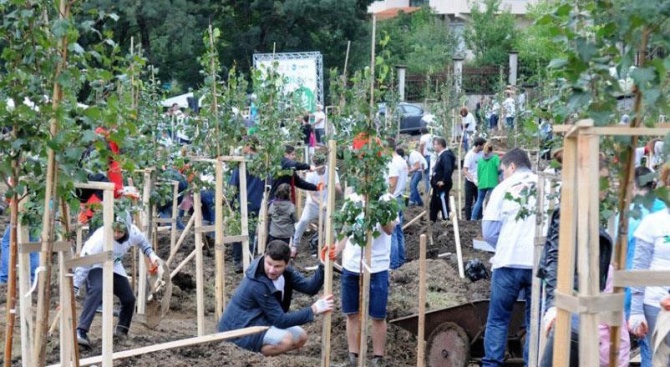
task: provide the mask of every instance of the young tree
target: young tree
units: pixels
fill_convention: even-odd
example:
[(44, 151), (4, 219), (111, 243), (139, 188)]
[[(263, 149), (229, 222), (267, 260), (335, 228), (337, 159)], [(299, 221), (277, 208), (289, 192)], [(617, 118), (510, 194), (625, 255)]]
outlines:
[(482, 2), (473, 2), (471, 10), (471, 20), (466, 27), (464, 31), (464, 36), (466, 44), (473, 52), (475, 56), (475, 63), (478, 65), (488, 65), (495, 66), (507, 64), (509, 52), (513, 49), (518, 32), (515, 28), (516, 20), (514, 16), (510, 13), (508, 9), (501, 9), (501, 0), (485, 0)]

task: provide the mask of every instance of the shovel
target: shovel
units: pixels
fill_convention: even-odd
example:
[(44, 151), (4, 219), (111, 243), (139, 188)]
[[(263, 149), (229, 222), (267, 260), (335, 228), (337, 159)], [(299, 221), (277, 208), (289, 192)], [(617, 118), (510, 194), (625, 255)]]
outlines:
[(172, 285), (170, 275), (170, 270), (167, 264), (163, 261), (159, 259), (159, 264), (155, 272), (148, 274), (148, 283), (150, 287), (146, 305), (145, 316), (145, 323), (148, 328), (153, 329), (158, 326), (169, 310), (172, 291)]

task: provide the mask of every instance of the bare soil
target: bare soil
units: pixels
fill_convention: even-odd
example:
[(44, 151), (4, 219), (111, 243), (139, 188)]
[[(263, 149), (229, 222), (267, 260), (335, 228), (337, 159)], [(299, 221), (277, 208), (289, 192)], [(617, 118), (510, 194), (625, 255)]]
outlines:
[[(158, 352), (116, 362), (116, 366), (193, 366), (197, 365), (230, 366), (314, 366), (320, 365), (322, 319), (318, 318), (314, 323), (304, 326), (310, 337), (306, 347), (283, 356), (266, 358), (261, 355), (243, 350), (228, 342), (213, 343)], [(453, 229), (450, 223), (438, 222), (433, 229), (434, 244), (428, 247), (427, 274), (427, 310), (434, 310), (488, 297), (490, 284), (487, 279), (476, 282), (459, 278)], [(150, 329), (143, 325), (143, 316), (136, 314), (128, 338), (114, 345), (117, 352), (190, 337), (197, 336), (196, 318), (195, 264), (191, 261), (174, 280), (175, 288), (172, 299), (170, 312), (156, 329)], [(388, 320), (416, 313), (418, 309), (419, 249), (419, 235), (427, 232), (427, 220), (420, 220), (405, 230), (407, 264), (391, 273), (391, 285), (388, 308)], [(394, 366), (416, 366), (416, 336), (396, 326), (389, 325), (387, 337), (387, 356)], [(347, 358), (345, 319), (337, 309), (333, 314), (331, 344), (333, 365), (342, 364)], [(215, 333), (217, 321), (214, 317), (214, 257), (205, 256), (205, 287), (206, 333)], [(478, 235), (480, 226), (477, 222), (460, 221), (460, 234), (464, 261), (476, 257), (487, 263), (490, 254), (472, 249), (472, 239)], [(89, 334), (94, 347), (89, 350), (81, 349), (81, 358), (101, 355), (101, 317), (96, 317)], [(316, 264), (316, 259), (309, 256), (307, 241), (310, 235), (308, 231), (293, 266), (302, 270)], [(234, 273), (232, 263), (229, 259), (226, 263), (226, 300), (230, 298), (242, 275)], [(49, 338), (47, 347), (49, 363), (57, 363), (59, 356), (59, 341), (57, 333)], [(297, 293), (291, 308), (296, 309), (310, 305), (315, 299)], [(188, 238), (173, 263), (177, 264), (193, 250), (193, 238)], [(20, 366), (19, 330), (17, 325), (14, 335), (13, 366)], [(161, 238), (159, 242), (159, 256), (167, 259), (169, 251), (169, 238)], [(406, 223), (420, 213), (424, 208), (406, 208)], [(4, 339), (6, 315), (3, 311), (0, 320), (0, 338)], [(335, 274), (334, 287), (335, 298), (339, 299), (339, 275)], [(2, 285), (0, 289), (0, 304), (6, 304), (6, 286)], [(453, 253), (443, 258), (436, 256), (446, 252)]]

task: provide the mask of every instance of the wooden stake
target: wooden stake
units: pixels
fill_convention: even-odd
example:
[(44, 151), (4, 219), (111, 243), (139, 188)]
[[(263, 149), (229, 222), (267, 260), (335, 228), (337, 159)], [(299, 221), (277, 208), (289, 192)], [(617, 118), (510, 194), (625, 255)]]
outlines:
[[(336, 142), (332, 139), (328, 141), (328, 174), (326, 206), (325, 235), (325, 240), (328, 245), (332, 245), (335, 241), (334, 236), (333, 223), (334, 209), (335, 211), (336, 181)], [(321, 358), (321, 367), (329, 367), (331, 356), (331, 341), (332, 313), (326, 313), (323, 319)], [(326, 256), (325, 263), (324, 295), (332, 294), (333, 290), (332, 277), (333, 279), (333, 264), (329, 257), (330, 256)]]
[[(6, 307), (5, 341), (4, 350), (4, 367), (10, 367), (11, 363), (14, 326), (16, 318), (17, 290), (17, 267), (18, 253), (17, 230), (19, 205), (18, 202), (18, 194), (14, 192), (10, 205), (11, 209), (10, 218), (10, 238), (8, 272), (7, 302)], [(17, 180), (19, 167), (18, 158), (12, 160), (12, 178)]]
[(173, 187), (173, 196), (171, 225), (170, 236), (170, 246), (171, 254), (176, 245), (177, 235), (178, 206), (179, 186), (179, 181), (172, 181)]
[[(247, 174), (246, 161), (242, 160), (239, 166), (239, 171), (240, 175), (239, 180), (240, 192), (238, 193), (240, 200), (241, 224), (241, 235), (246, 235), (246, 239), (242, 241), (243, 266), (244, 272), (249, 267), (250, 261), (255, 254), (250, 254), (249, 247), (249, 235), (247, 191)], [(267, 197), (268, 193), (264, 189), (264, 198), (262, 202), (261, 212), (265, 209), (267, 215)], [(265, 245), (260, 249), (261, 238), (257, 238), (259, 245), (259, 249), (255, 250), (261, 253), (264, 253)], [(266, 235), (264, 231), (263, 236), (263, 244), (265, 244)]]
[[(138, 223), (138, 227), (142, 230), (147, 238), (151, 241), (153, 229), (152, 220), (152, 208), (150, 200), (153, 185), (152, 180), (152, 171), (151, 169), (144, 172), (144, 184), (142, 198), (144, 211), (142, 217), (142, 224)], [(147, 268), (146, 263), (144, 260), (144, 254), (138, 251), (138, 286), (137, 309), (137, 313), (142, 315), (145, 314), (146, 308), (147, 286)]]
[[(103, 263), (103, 292), (102, 301), (103, 305), (102, 336), (102, 367), (113, 367), (113, 362), (112, 358), (113, 350), (113, 342), (112, 338), (113, 334), (113, 271), (114, 265), (113, 260), (109, 259)], [(104, 247), (105, 252), (113, 252), (113, 237), (112, 224), (114, 220), (114, 201), (113, 192), (114, 188), (113, 184), (109, 184), (103, 194), (103, 206), (104, 236), (105, 240)]]
[[(35, 360), (31, 349), (34, 338), (34, 316), (32, 308), (32, 296), (30, 280), (30, 253), (20, 252), (18, 255), (18, 274), (20, 317), (21, 343), (21, 361), (23, 367), (33, 367)], [(17, 243), (26, 243), (29, 239), (28, 229), (23, 227), (17, 222)], [(19, 202), (18, 208), (18, 212), (22, 211), (23, 202)], [(5, 353), (5, 361), (11, 361), (9, 355)]]
[(197, 188), (193, 194), (194, 204), (195, 228), (195, 245), (196, 269), (196, 295), (197, 317), (197, 336), (203, 336), (205, 332), (204, 325), (204, 262), (202, 250), (203, 245), (202, 232), (198, 231), (199, 227), (202, 227), (202, 214), (200, 188)]
[[(578, 223), (577, 252), (579, 287), (579, 297), (597, 296), (600, 292), (599, 287), (599, 175), (599, 136), (579, 134), (577, 138), (578, 150), (578, 162), (577, 173), (580, 180), (580, 189), (578, 193)], [(579, 347), (580, 364), (587, 366), (599, 366), (599, 339), (594, 332), (598, 329), (599, 317), (598, 313), (584, 313), (580, 315), (579, 333), (586, 337), (580, 338)]]
[(192, 227), (195, 220), (195, 216), (191, 216), (180, 236), (180, 237), (166, 262), (169, 267), (171, 263), (174, 259), (174, 257), (178, 251), (186, 237), (189, 233), (191, 228)]
[[(456, 215), (452, 215), (452, 220), (456, 250), (457, 254), (458, 268), (460, 278), (465, 278), (461, 244), (460, 238), (459, 225), (458, 220)], [(453, 209), (454, 206), (454, 196), (450, 196), (450, 204)]]
[[(540, 172), (538, 182), (537, 198), (536, 223), (533, 262), (533, 274), (537, 274), (537, 271), (540, 258), (545, 243), (544, 222), (545, 177)], [(529, 342), (529, 354), (528, 367), (535, 367), (538, 365), (540, 356), (539, 345), (539, 338), (541, 327), (540, 322), (531, 322), (530, 328), (528, 328)], [(531, 309), (531, 320), (542, 320), (540, 313), (540, 305), (542, 301), (540, 279), (535, 276), (532, 278)]]
[(419, 270), (419, 282), (418, 328), (417, 338), (418, 342), (417, 349), (417, 367), (423, 367), (425, 364), (425, 322), (426, 300), (426, 234), (420, 234), (420, 247)]
[[(574, 241), (577, 234), (577, 215), (562, 216), (559, 226), (559, 237), (557, 286), (556, 291), (565, 294), (571, 294), (574, 285), (575, 251)], [(565, 138), (564, 144), (562, 172), (563, 180), (561, 191), (560, 208), (563, 213), (576, 213), (577, 205), (576, 199), (577, 157), (577, 143), (575, 137)], [(570, 324), (571, 315), (569, 311), (557, 307), (557, 313), (554, 333), (555, 337), (554, 342), (553, 367), (568, 367), (570, 358), (570, 335), (571, 331)]]
[(421, 219), (421, 218), (428, 213), (426, 212), (428, 211), (424, 210), (414, 218), (405, 224), (402, 228), (404, 230)]
[[(216, 179), (215, 194), (215, 257), (216, 269), (215, 290), (216, 306), (214, 314), (217, 322), (223, 313), (225, 303), (225, 280), (224, 245), (223, 240), (224, 236), (223, 201), (223, 162), (218, 161), (215, 165), (215, 175)], [(211, 36), (211, 24), (210, 26), (210, 38)]]

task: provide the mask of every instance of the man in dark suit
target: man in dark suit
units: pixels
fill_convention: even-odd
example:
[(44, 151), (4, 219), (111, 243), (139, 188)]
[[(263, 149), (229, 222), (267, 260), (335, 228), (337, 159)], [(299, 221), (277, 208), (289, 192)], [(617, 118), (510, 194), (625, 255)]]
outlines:
[(451, 150), (447, 148), (446, 138), (438, 137), (433, 138), (433, 146), (438, 157), (434, 166), (431, 178), (432, 193), (430, 205), (430, 212), (429, 217), (432, 222), (436, 222), (438, 212), (442, 211), (442, 215), (445, 220), (449, 218), (449, 192), (453, 186), (452, 175), (455, 166), (456, 158)]

